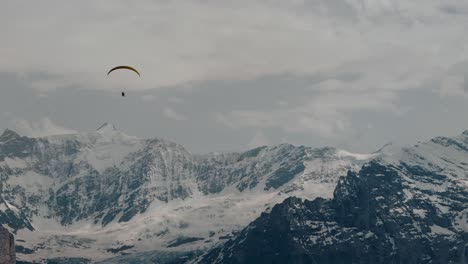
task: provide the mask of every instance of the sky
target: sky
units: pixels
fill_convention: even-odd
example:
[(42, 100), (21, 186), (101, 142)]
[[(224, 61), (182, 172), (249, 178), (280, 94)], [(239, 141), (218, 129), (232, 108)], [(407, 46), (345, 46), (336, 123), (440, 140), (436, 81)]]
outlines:
[[(77, 1), (72, 3), (55, 0), (44, 0), (39, 2), (0, 0), (0, 130), (10, 128), (23, 135), (37, 137), (65, 133), (92, 132), (104, 122), (110, 122), (122, 132), (143, 138), (164, 138), (181, 144), (194, 153), (240, 151), (259, 146), (286, 143), (316, 147), (331, 146), (362, 153), (375, 151), (386, 143), (411, 144), (438, 136), (454, 136), (468, 128), (468, 2), (461, 0), (323, 0), (194, 0), (176, 1), (158, 0), (131, 2), (121, 0)], [(106, 71), (117, 65), (132, 65), (140, 71), (141, 78), (129, 71), (117, 71), (108, 76)], [(120, 97), (120, 91), (126, 91), (126, 98)]]

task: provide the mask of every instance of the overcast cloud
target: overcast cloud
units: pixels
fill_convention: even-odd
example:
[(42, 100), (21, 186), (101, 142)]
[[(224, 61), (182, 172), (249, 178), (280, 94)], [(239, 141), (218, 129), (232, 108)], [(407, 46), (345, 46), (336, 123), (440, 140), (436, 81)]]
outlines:
[(77, 133), (77, 131), (70, 129), (65, 128), (53, 123), (48, 117), (43, 117), (33, 121), (24, 120), (26, 119), (16, 118), (12, 120), (13, 129), (22, 135), (33, 137), (42, 137), (51, 135), (68, 134), (72, 134)]
[[(0, 99), (0, 128), (11, 127), (33, 136), (74, 131), (89, 131), (109, 120), (126, 133), (144, 137), (160, 136), (179, 142), (196, 152), (238, 150), (253, 146), (286, 142), (308, 145), (333, 145), (355, 151), (373, 151), (389, 141), (408, 143), (439, 135), (454, 135), (468, 128), (467, 106), (468, 42), (468, 2), (460, 0), (329, 0), (147, 1), (130, 2), (121, 0), (83, 1), (71, 3), (47, 0), (37, 2), (19, 1), (3, 1), (0, 13), (0, 88), (2, 92)], [(130, 72), (115, 72), (109, 77), (105, 74), (110, 67), (122, 64), (133, 65), (141, 71), (141, 78)], [(126, 91), (127, 98), (119, 98), (121, 90)]]

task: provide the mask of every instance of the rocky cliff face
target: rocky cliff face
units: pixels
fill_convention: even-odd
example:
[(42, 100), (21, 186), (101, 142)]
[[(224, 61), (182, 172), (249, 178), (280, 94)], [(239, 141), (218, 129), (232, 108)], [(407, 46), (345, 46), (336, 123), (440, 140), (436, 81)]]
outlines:
[(224, 244), (217, 247), (201, 258), (197, 263), (308, 263), (327, 264), (350, 263), (368, 264), (453, 263), (468, 263), (468, 132), (454, 138), (436, 138), (428, 142), (389, 153), (364, 165), (359, 172), (349, 172), (347, 176), (340, 179), (334, 193), (333, 199), (318, 198), (312, 201), (304, 200), (292, 197), (277, 205), (268, 213), (264, 213), (236, 236)]
[(339, 176), (359, 167), (369, 157), (363, 158), (331, 148), (314, 148), (284, 144), (276, 146), (262, 147), (241, 153), (193, 155), (178, 144), (160, 139), (140, 139), (126, 135), (111, 125), (105, 124), (95, 132), (35, 138), (23, 137), (8, 129), (0, 137), (0, 223), (7, 225), (15, 232), (21, 251), (18, 256), (23, 260), (33, 261), (53, 257), (81, 257), (85, 255), (94, 260), (109, 257), (152, 250), (161, 251), (165, 250), (189, 252), (208, 247), (231, 236), (273, 205), (292, 195), (308, 197), (331, 196)]
[(6, 229), (4, 227), (0, 226), (0, 263), (5, 264), (12, 264), (16, 263), (15, 243), (13, 235)]
[[(286, 144), (258, 148), (241, 153), (193, 155), (177, 144), (159, 139), (140, 139), (122, 134), (109, 124), (92, 133), (35, 138), (23, 137), (8, 129), (0, 137), (0, 223), (8, 226), (16, 233), (18, 257), (23, 261), (68, 258), (98, 260), (115, 257), (143, 256), (154, 259), (173, 255), (185, 258), (229, 240), (224, 246), (218, 247), (203, 258), (203, 263), (283, 262), (300, 263), (340, 263), (351, 260), (355, 263), (403, 263), (405, 258), (418, 263), (466, 263), (468, 160), (468, 131), (455, 138), (439, 137), (425, 143), (402, 149), (385, 148), (373, 155), (358, 155), (332, 148), (299, 147)], [(310, 199), (324, 197), (311, 202), (293, 198), (273, 208), (278, 203), (291, 196)], [(262, 216), (242, 231), (244, 227), (261, 215)], [(118, 257), (115, 263), (125, 263)], [(338, 180), (349, 171), (348, 176)]]

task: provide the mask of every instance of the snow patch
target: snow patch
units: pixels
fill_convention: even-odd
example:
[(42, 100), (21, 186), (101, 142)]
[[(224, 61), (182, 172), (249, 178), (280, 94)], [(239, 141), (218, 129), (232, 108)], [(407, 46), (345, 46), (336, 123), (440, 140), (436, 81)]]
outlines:
[(454, 233), (448, 229), (446, 228), (441, 227), (437, 225), (432, 225), (431, 227), (430, 225), (431, 231), (433, 234), (442, 235), (454, 235)]
[(362, 154), (352, 153), (345, 150), (338, 150), (337, 152), (337, 156), (340, 157), (351, 157), (357, 160), (368, 160), (373, 158), (377, 156), (379, 154)]
[(427, 213), (424, 209), (413, 209), (413, 213), (416, 215), (417, 215), (421, 218), (425, 218)]

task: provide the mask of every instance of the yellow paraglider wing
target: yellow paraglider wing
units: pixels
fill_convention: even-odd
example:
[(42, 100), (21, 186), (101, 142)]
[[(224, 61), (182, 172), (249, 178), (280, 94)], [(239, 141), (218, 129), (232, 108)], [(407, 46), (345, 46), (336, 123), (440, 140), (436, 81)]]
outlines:
[(140, 73), (134, 68), (130, 66), (118, 66), (113, 68), (106, 74), (108, 75), (115, 70), (121, 69), (125, 69), (130, 70), (134, 72), (140, 76)]

